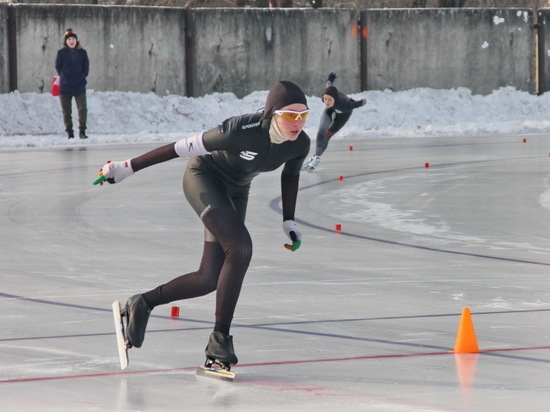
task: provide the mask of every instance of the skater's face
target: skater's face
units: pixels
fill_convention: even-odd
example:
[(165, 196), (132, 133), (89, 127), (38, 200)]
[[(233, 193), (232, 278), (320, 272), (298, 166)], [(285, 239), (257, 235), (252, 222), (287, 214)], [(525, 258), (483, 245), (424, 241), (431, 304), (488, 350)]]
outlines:
[(323, 95), (323, 102), (327, 108), (329, 108), (333, 107), (335, 103), (335, 99), (331, 96), (327, 94)]
[(75, 48), (77, 43), (77, 39), (74, 37), (68, 37), (66, 41), (68, 47), (73, 48)]
[(297, 103), (283, 107), (275, 112), (274, 118), (281, 132), (287, 140), (293, 141), (297, 139), (305, 124), (307, 116), (309, 113), (308, 109), (306, 105)]

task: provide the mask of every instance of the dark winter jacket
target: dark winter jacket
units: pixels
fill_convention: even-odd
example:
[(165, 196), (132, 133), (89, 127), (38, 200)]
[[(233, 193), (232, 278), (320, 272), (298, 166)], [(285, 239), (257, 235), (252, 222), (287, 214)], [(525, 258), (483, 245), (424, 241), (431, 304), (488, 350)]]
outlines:
[(74, 48), (64, 47), (57, 52), (55, 67), (60, 78), (60, 94), (74, 96), (85, 93), (87, 81), (86, 78), (89, 72), (89, 60), (86, 50), (78, 46)]

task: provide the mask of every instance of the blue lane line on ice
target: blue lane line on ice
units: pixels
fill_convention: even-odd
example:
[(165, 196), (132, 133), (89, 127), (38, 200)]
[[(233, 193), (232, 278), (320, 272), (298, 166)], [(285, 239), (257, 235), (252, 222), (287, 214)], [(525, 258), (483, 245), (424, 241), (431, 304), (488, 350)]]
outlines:
[[(324, 333), (292, 329), (290, 326), (329, 323), (362, 322), (386, 320), (398, 320), (449, 317), (460, 317), (460, 313), (448, 313), (446, 314), (397, 316), (377, 317), (353, 318), (307, 321), (278, 322), (272, 323), (244, 324), (235, 323), (232, 327), (266, 330), (303, 335), (321, 336), (329, 338), (395, 345), (419, 348), (445, 350), (449, 348), (438, 346), (421, 344), (355, 336)], [(15, 295), (0, 292), (0, 297), (40, 304), (90, 311), (111, 313), (111, 309), (58, 302)], [(213, 322), (197, 320), (186, 318), (174, 318), (169, 316), (151, 315), (151, 317), (162, 319), (168, 319), (172, 321), (198, 323), (205, 326), (149, 330), (148, 333), (168, 333), (195, 330), (212, 329)], [(99, 333), (41, 336), (37, 336), (14, 338), (2, 338), (0, 342), (27, 341), (89, 337), (106, 336), (114, 335), (114, 332)], [(472, 315), (499, 315), (519, 313), (523, 314), (527, 313), (550, 312), (550, 309), (529, 309), (527, 310), (493, 311), (481, 312), (473, 312)]]
[[(436, 248), (408, 243), (387, 240), (343, 231), (338, 231), (339, 235), (391, 245), (449, 254), (501, 261), (546, 266), (550, 266), (550, 263), (529, 260), (519, 259), (457, 251), (446, 249)], [(363, 177), (369, 175), (381, 174), (415, 170), (419, 170), (419, 167), (406, 168), (390, 170), (360, 173), (345, 177), (350, 178)], [(295, 220), (302, 225), (321, 231), (330, 233), (334, 233), (334, 229), (321, 226), (299, 219)], [(303, 187), (298, 190), (303, 191), (330, 183), (338, 182), (338, 178), (334, 178)], [(279, 205), (281, 201), (281, 195), (271, 200), (270, 204), (270, 208), (281, 215), (282, 211)], [(472, 162), (462, 162), (442, 164), (437, 165), (437, 167), (462, 165), (466, 164), (488, 162), (486, 161), (474, 161)], [(508, 160), (515, 160), (513, 159), (505, 159)]]

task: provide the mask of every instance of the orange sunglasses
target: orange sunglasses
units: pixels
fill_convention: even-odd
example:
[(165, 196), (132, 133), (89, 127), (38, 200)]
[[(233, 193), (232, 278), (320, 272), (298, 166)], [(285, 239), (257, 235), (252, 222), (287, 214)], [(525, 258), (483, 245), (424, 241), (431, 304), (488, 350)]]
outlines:
[(274, 113), (280, 116), (283, 120), (290, 121), (295, 121), (300, 120), (305, 121), (307, 118), (309, 114), (309, 110), (306, 110), (301, 112), (297, 112), (288, 110), (275, 110)]

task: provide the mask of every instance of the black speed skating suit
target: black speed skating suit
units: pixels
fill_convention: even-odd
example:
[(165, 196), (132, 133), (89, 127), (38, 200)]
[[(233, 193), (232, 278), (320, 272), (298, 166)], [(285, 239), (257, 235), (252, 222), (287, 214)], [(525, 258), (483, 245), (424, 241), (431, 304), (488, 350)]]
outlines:
[(340, 92), (338, 92), (334, 107), (329, 108), (325, 108), (321, 117), (316, 140), (316, 147), (315, 156), (321, 156), (327, 148), (330, 139), (327, 135), (327, 130), (331, 136), (337, 133), (348, 121), (352, 114), (353, 110), (364, 105), (365, 101), (363, 100), (357, 101)]
[[(203, 256), (198, 271), (181, 276), (144, 294), (144, 298), (151, 307), (175, 301), (204, 295), (217, 289), (216, 302), (216, 324), (230, 325), (243, 281), (252, 253), (252, 242), (244, 224), (251, 181), (258, 173), (272, 171), (283, 165), (281, 176), (281, 188), (283, 212), (283, 220), (294, 220), (300, 168), (310, 148), (310, 139), (303, 130), (296, 140), (275, 144), (271, 143), (269, 133), (270, 119), (264, 119), (262, 113), (239, 116), (227, 119), (217, 127), (202, 134), (204, 146), (211, 154), (196, 156), (190, 159), (184, 176), (183, 185), (185, 195), (194, 210), (201, 218), (206, 228)], [(135, 158), (133, 162), (134, 170), (139, 170), (141, 158)], [(177, 157), (174, 148), (169, 148), (172, 153), (171, 157)]]
[[(141, 347), (151, 310), (158, 305), (204, 295), (216, 290), (216, 303), (215, 324), (206, 351), (207, 358), (213, 357), (227, 364), (236, 364), (238, 360), (233, 350), (232, 337), (228, 334), (244, 278), (252, 256), (252, 243), (249, 232), (244, 224), (251, 182), (258, 173), (272, 171), (282, 166), (281, 177), (281, 192), (283, 215), (283, 231), (292, 240), (291, 251), (297, 250), (301, 244), (301, 234), (294, 220), (300, 169), (310, 147), (310, 139), (303, 130), (305, 118), (295, 117), (291, 124), (276, 110), (297, 109), (301, 112), (307, 108), (307, 100), (302, 90), (292, 82), (278, 81), (269, 91), (263, 113), (248, 114), (229, 118), (213, 129), (152, 150), (140, 156), (122, 162), (109, 162), (102, 167), (100, 174), (109, 183), (118, 183), (141, 169), (178, 157), (190, 158), (183, 179), (183, 189), (187, 199), (204, 224), (205, 230), (204, 250), (198, 270), (178, 277), (145, 293), (130, 297), (126, 303), (125, 314), (127, 321), (126, 335), (132, 347)], [(274, 115), (281, 115), (281, 123), (274, 119)]]

